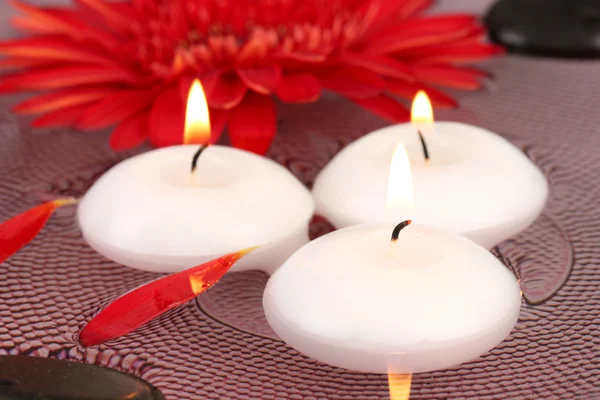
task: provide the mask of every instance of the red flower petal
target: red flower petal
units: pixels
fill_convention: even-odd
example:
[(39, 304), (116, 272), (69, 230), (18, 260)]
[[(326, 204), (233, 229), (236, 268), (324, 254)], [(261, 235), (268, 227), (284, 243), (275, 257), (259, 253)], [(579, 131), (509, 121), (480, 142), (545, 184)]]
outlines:
[(212, 108), (223, 109), (230, 109), (236, 107), (242, 100), (247, 91), (247, 87), (237, 76), (230, 74), (220, 74), (216, 79), (215, 83), (209, 83), (206, 88), (208, 103)]
[(454, 108), (458, 106), (458, 103), (453, 98), (438, 90), (418, 82), (407, 82), (399, 80), (388, 80), (387, 83), (388, 91), (395, 94), (412, 101), (414, 97), (419, 90), (424, 90), (427, 94), (434, 106), (445, 108)]
[(75, 0), (80, 4), (87, 7), (95, 12), (103, 18), (110, 27), (116, 28), (121, 31), (128, 31), (131, 27), (131, 20), (133, 8), (127, 3), (113, 3), (115, 4), (108, 3), (98, 0)]
[(280, 65), (272, 65), (259, 68), (238, 68), (237, 71), (239, 77), (248, 87), (261, 94), (269, 94), (273, 92), (277, 86), (281, 77), (282, 69)]
[(503, 54), (504, 50), (502, 47), (483, 43), (451, 43), (438, 46), (434, 46), (412, 50), (410, 53), (403, 53), (403, 57), (415, 60), (422, 64), (460, 63), (473, 62), (484, 60), (497, 55)]
[(364, 4), (369, 8), (363, 11), (364, 18), (363, 23), (365, 24), (362, 39), (370, 39), (375, 34), (379, 32), (391, 23), (395, 25), (400, 21), (405, 19), (427, 8), (432, 4), (433, 0), (388, 0), (377, 2), (372, 1)]
[(46, 61), (42, 59), (35, 59), (15, 57), (9, 57), (0, 59), (0, 69), (21, 68), (28, 68), (42, 65), (46, 63)]
[(119, 124), (113, 132), (110, 138), (109, 144), (112, 149), (117, 151), (130, 149), (139, 145), (148, 137), (148, 123), (149, 117), (148, 113), (144, 112), (130, 117)]
[(403, 2), (402, 7), (398, 10), (397, 17), (403, 19), (404, 19), (417, 14), (425, 10), (431, 6), (435, 2), (432, 0), (407, 0)]
[(31, 126), (36, 128), (51, 127), (71, 127), (80, 116), (89, 106), (88, 104), (82, 104), (71, 107), (59, 109), (45, 114), (33, 120)]
[(228, 129), (230, 139), (233, 146), (239, 148), (260, 154), (266, 153), (274, 137), (276, 130), (276, 112), (275, 105), (271, 97), (253, 93), (249, 93), (241, 104), (229, 112)]
[(318, 74), (318, 78), (324, 88), (347, 96), (359, 98), (372, 97), (377, 95), (385, 89), (385, 81), (376, 73), (362, 68), (347, 66), (336, 69), (331, 69)]
[(487, 72), (472, 68), (457, 67), (446, 65), (420, 65), (414, 68), (414, 73), (417, 78), (423, 81), (430, 83), (458, 89), (474, 90), (482, 87), (482, 79), (490, 76)]
[(45, 33), (64, 34), (79, 41), (86, 39), (91, 38), (102, 44), (104, 47), (113, 48), (116, 42), (114, 37), (94, 27), (84, 18), (79, 10), (75, 11), (61, 8), (42, 8), (27, 4), (17, 0), (10, 0), (13, 7), (25, 13), (25, 16), (16, 16), (11, 19), (11, 23), (15, 26), (31, 31)]
[(86, 104), (101, 99), (114, 89), (108, 87), (104, 88), (94, 87), (81, 88), (66, 89), (61, 91), (48, 93), (36, 96), (20, 103), (13, 107), (12, 111), (23, 114), (38, 113), (43, 113), (82, 104)]
[(410, 120), (410, 112), (401, 104), (391, 97), (382, 94), (374, 97), (362, 99), (350, 99), (362, 107), (392, 122), (404, 122)]
[(74, 12), (55, 8), (41, 8), (16, 0), (10, 0), (13, 7), (25, 13), (27, 17), (22, 17), (16, 18), (16, 21), (27, 21), (27, 25), (30, 29), (34, 29), (43, 32), (65, 33), (78, 38), (82, 38), (84, 31), (77, 29), (84, 25), (77, 20)]
[(268, 50), (264, 36), (261, 32), (255, 31), (252, 36), (240, 50), (237, 56), (237, 64), (243, 64), (247, 62), (251, 62), (255, 60), (264, 58), (268, 51)]
[(16, 91), (25, 90), (55, 89), (72, 86), (92, 84), (107, 83), (137, 82), (138, 77), (131, 72), (120, 68), (108, 68), (96, 66), (80, 66), (64, 66), (53, 68), (48, 67), (28, 70), (28, 71), (11, 74), (0, 78), (0, 93), (11, 93)]
[(320, 97), (321, 91), (321, 85), (318, 79), (312, 75), (304, 73), (294, 73), (290, 74), (284, 74), (276, 90), (276, 94), (282, 101), (290, 103), (308, 103), (316, 101)]
[(229, 112), (228, 110), (210, 109), (209, 111), (210, 115), (211, 127), (211, 134), (210, 143), (214, 144), (218, 142), (220, 138), (227, 123), (228, 116)]
[(69, 204), (73, 204), (77, 200), (70, 198), (59, 199), (42, 204), (32, 208), (0, 224), (0, 263), (1, 263), (25, 246), (36, 237), (56, 208)]
[(413, 80), (414, 78), (412, 71), (406, 64), (391, 57), (375, 55), (350, 53), (345, 53), (342, 57), (343, 61), (354, 66), (361, 67), (378, 74), (393, 78), (398, 78), (406, 80)]
[(181, 99), (178, 87), (173, 87), (166, 90), (158, 96), (152, 107), (150, 114), (149, 127), (149, 135), (151, 143), (157, 147), (161, 147), (179, 144), (183, 143), (185, 116), (185, 105)]
[[(190, 89), (192, 84), (197, 77), (194, 75), (187, 74), (180, 77), (178, 85), (179, 89), (180, 96), (182, 101), (186, 104)], [(203, 81), (201, 82), (205, 95), (208, 92), (206, 83)]]
[(368, 53), (389, 53), (428, 45), (444, 43), (459, 38), (467, 36), (480, 29), (473, 15), (448, 15), (433, 17), (414, 18), (410, 20), (401, 22), (391, 29), (380, 33), (369, 41), (365, 49)]
[(143, 110), (147, 109), (152, 103), (154, 99), (154, 89), (127, 89), (112, 93), (106, 96), (100, 101), (88, 108), (77, 122), (76, 127), (83, 130), (95, 130), (105, 128), (120, 122)]
[(114, 65), (113, 61), (106, 57), (92, 51), (88, 48), (78, 46), (72, 43), (67, 42), (63, 38), (57, 37), (45, 36), (5, 41), (0, 43), (0, 54), (10, 56), (16, 56), (20, 58), (29, 58), (40, 59), (47, 63), (58, 61), (93, 63), (97, 63)]
[(91, 320), (82, 330), (79, 337), (80, 344), (85, 347), (94, 346), (125, 335), (164, 313), (191, 300), (198, 295), (208, 289), (226, 273), (237, 260), (250, 251), (244, 250), (236, 253), (228, 254), (217, 259), (181, 272), (173, 274), (149, 283), (135, 289), (116, 299)]

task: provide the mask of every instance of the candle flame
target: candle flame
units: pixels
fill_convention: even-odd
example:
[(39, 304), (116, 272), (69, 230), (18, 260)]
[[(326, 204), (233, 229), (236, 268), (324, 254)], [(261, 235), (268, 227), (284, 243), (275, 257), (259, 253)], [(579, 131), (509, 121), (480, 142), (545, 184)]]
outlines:
[(392, 158), (388, 183), (388, 189), (386, 211), (396, 218), (399, 210), (404, 212), (403, 219), (408, 219), (412, 218), (414, 206), (414, 199), (412, 178), (409, 159), (405, 148), (401, 142), (396, 147)]
[(397, 374), (393, 373), (389, 368), (388, 371), (388, 381), (390, 396), (390, 400), (408, 400), (410, 396), (412, 378), (412, 374)]
[(416, 95), (413, 101), (411, 111), (411, 122), (419, 124), (432, 124), (434, 120), (433, 111), (431, 103), (426, 93), (421, 90)]
[(195, 79), (192, 84), (189, 91), (187, 102), (185, 118), (184, 139), (184, 144), (208, 144), (211, 135), (210, 118), (206, 97), (202, 86), (199, 80)]

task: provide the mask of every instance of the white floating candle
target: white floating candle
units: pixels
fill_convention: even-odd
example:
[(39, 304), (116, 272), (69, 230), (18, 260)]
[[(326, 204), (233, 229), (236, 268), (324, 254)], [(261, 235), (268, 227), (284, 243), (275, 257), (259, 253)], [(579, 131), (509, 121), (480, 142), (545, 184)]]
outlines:
[[(308, 241), (308, 224), (314, 210), (312, 198), (309, 191), (286, 169), (275, 162), (248, 152), (223, 146), (210, 146), (199, 157), (195, 174), (190, 173), (192, 160), (199, 147), (195, 145), (182, 145), (151, 151), (124, 161), (110, 170), (97, 181), (81, 200), (78, 210), (78, 219), (84, 236), (91, 247), (115, 262), (138, 269), (163, 272), (174, 272), (194, 266), (227, 253), (258, 245), (262, 246), (234, 265), (232, 271), (251, 269), (262, 269), (269, 273), (280, 266), (287, 257)], [(196, 122), (186, 118), (186, 130), (199, 129)], [(203, 110), (205, 104), (194, 104), (194, 109)], [(206, 125), (208, 111), (203, 114)]]
[(390, 237), (393, 225), (360, 225), (336, 231), (311, 242), (295, 253), (269, 280), (263, 298), (265, 313), (271, 327), (286, 343), (300, 352), (324, 363), (356, 371), (384, 374), (392, 364), (396, 373), (408, 372), (415, 373), (447, 368), (475, 358), (491, 349), (508, 335), (518, 319), (520, 307), (520, 288), (513, 274), (489, 252), (463, 237), (414, 224), (402, 229), (396, 243), (391, 246)]
[[(265, 290), (263, 301), (266, 316), (273, 330), (287, 343), (302, 353), (329, 364), (362, 372), (385, 373), (391, 368), (396, 373), (414, 373), (446, 368), (472, 359), (489, 350), (507, 336), (518, 319), (520, 307), (520, 288), (513, 274), (485, 249), (461, 236), (405, 221), (395, 227), (391, 225), (360, 225), (338, 230), (308, 244), (296, 252), (270, 279)], [(391, 168), (387, 211), (393, 213), (400, 209), (412, 209), (410, 174), (406, 151), (400, 143), (395, 152)]]
[[(376, 223), (393, 222), (406, 218), (406, 214), (423, 224), (459, 233), (488, 248), (521, 231), (531, 224), (543, 209), (548, 193), (547, 183), (543, 175), (522, 152), (500, 136), (481, 128), (454, 122), (426, 123), (427, 119), (413, 111), (414, 123), (391, 126), (369, 134), (346, 147), (321, 171), (314, 184), (313, 193), (318, 213), (329, 219), (334, 226), (340, 228), (362, 223)], [(395, 216), (386, 211), (386, 200), (392, 152), (399, 142), (406, 146), (412, 168), (412, 179), (414, 186), (414, 211), (399, 207)], [(419, 137), (419, 130), (425, 139), (429, 160), (425, 159), (423, 146)]]

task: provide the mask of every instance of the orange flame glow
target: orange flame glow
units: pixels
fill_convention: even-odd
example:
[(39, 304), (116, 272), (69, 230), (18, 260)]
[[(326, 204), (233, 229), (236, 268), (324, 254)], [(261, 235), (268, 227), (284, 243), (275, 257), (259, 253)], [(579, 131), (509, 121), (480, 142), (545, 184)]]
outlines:
[(433, 111), (431, 103), (426, 93), (421, 90), (416, 95), (413, 101), (411, 109), (411, 122), (418, 124), (432, 124), (434, 120)]
[(184, 144), (207, 144), (210, 139), (211, 132), (209, 112), (206, 97), (202, 86), (199, 80), (195, 79), (192, 84), (189, 91), (187, 102), (185, 118), (184, 139)]
[(405, 219), (409, 219), (413, 217), (414, 202), (413, 185), (409, 159), (405, 147), (399, 142), (394, 152), (390, 168), (390, 173), (388, 183), (388, 189), (386, 211), (396, 216), (398, 210), (406, 211)]
[(410, 396), (412, 378), (412, 374), (396, 374), (392, 372), (388, 369), (388, 381), (390, 396), (390, 400), (408, 400)]

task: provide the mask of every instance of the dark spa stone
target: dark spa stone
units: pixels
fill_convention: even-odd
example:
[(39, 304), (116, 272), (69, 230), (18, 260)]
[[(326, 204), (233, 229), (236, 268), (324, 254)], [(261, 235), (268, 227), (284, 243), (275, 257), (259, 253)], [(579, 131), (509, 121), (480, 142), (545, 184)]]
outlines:
[(5, 400), (140, 400), (165, 400), (160, 391), (140, 378), (115, 370), (97, 366), (61, 360), (26, 356), (0, 356), (0, 399)]
[(600, 0), (499, 0), (489, 11), (485, 18), (485, 22), (489, 30), (491, 39), (496, 43), (506, 46), (509, 51), (523, 54), (548, 56), (594, 58), (600, 56)]

